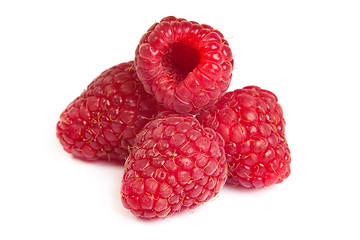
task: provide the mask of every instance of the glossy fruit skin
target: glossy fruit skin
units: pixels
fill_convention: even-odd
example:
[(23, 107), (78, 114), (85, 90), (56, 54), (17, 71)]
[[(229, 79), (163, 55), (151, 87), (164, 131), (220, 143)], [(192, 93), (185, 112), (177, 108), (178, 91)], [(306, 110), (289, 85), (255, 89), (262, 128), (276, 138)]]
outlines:
[(87, 89), (78, 97), (70, 103), (62, 113), (56, 127), (56, 134), (65, 151), (70, 153), (77, 158), (88, 161), (110, 161), (116, 163), (124, 163), (124, 161), (129, 154), (129, 148), (133, 145), (136, 134), (141, 130), (143, 126), (157, 115), (158, 111), (158, 106), (157, 102), (153, 96), (145, 92), (142, 84), (137, 78), (133, 61), (130, 61), (113, 66), (102, 73), (88, 85)]
[(142, 37), (137, 47), (135, 54), (135, 65), (139, 78), (144, 84), (146, 91), (154, 94), (157, 100), (170, 110), (181, 113), (198, 113), (200, 109), (207, 108), (214, 104), (226, 91), (230, 84), (234, 62), (231, 50), (222, 33), (208, 25), (170, 16), (164, 18), (159, 22), (150, 27), (147, 32)]
[(225, 94), (221, 100), (213, 107), (207, 111), (203, 111), (196, 117), (204, 126), (213, 128), (216, 131), (221, 134), (225, 141), (229, 175), (227, 182), (233, 184), (249, 188), (253, 187), (258, 188), (275, 184), (280, 183), (290, 175), (290, 165), (291, 159), (290, 152), (287, 141), (285, 137), (285, 121), (283, 117), (283, 111), (275, 94), (256, 86), (249, 86)]
[(136, 138), (134, 146), (129, 157), (126, 161), (121, 192), (123, 206), (131, 211), (134, 215), (143, 218), (163, 218), (184, 210), (194, 208), (216, 196), (226, 181), (227, 169), (223, 138), (210, 128), (203, 128), (193, 116), (168, 112), (163, 112), (154, 120), (148, 123)]

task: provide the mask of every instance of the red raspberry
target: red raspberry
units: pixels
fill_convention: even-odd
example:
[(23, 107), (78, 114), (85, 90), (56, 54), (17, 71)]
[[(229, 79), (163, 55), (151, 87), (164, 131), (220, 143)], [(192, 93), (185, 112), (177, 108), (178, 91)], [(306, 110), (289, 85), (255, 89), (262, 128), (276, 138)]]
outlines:
[(229, 174), (228, 178), (228, 182), (234, 184), (239, 184), (245, 187), (253, 187), (258, 188), (282, 182), (290, 173), (290, 164), (291, 160), (289, 148), (285, 136), (285, 123), (281, 106), (277, 103), (278, 99), (273, 93), (255, 86), (250, 86), (230, 92), (229, 92), (213, 107), (208, 111), (202, 111), (197, 117), (200, 122), (206, 126), (212, 128), (216, 131), (221, 134), (225, 141), (225, 149), (227, 157)]
[(165, 217), (185, 209), (194, 208), (214, 197), (219, 191), (226, 181), (227, 169), (224, 146), (224, 142), (218, 133), (209, 128), (203, 128), (194, 116), (166, 112), (158, 114), (156, 119), (148, 123), (136, 138), (135, 144), (129, 157), (126, 161), (122, 187), (121, 192), (123, 205), (135, 215), (144, 218), (150, 218)]
[(142, 84), (137, 78), (132, 62), (126, 62), (113, 67), (105, 71), (88, 85), (87, 89), (82, 94), (69, 104), (60, 116), (60, 120), (57, 124), (57, 136), (64, 149), (77, 158), (90, 161), (97, 160), (105, 160), (121, 162), (129, 155), (128, 147), (134, 145), (134, 140), (136, 135), (146, 123), (158, 113), (156, 100), (153, 96), (145, 92)]
[(228, 43), (220, 32), (208, 25), (200, 24), (196, 22), (170, 16), (162, 19), (159, 23), (155, 23), (141, 39), (136, 49), (135, 62), (136, 70), (139, 78), (143, 83), (147, 91), (153, 93), (158, 101), (170, 109), (180, 113), (196, 113), (202, 108), (208, 108), (218, 100), (225, 92), (229, 87), (232, 75), (233, 65), (233, 59), (231, 50)]

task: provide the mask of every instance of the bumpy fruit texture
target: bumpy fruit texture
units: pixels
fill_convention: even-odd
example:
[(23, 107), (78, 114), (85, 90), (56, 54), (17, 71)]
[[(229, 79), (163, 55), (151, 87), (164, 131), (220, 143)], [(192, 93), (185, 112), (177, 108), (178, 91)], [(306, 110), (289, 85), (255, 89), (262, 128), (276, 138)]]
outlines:
[(151, 218), (166, 217), (183, 210), (196, 207), (214, 197), (219, 191), (226, 181), (227, 173), (227, 167), (224, 148), (224, 141), (216, 132), (209, 128), (203, 128), (193, 116), (167, 112), (163, 112), (154, 120), (148, 123), (136, 138), (135, 144), (129, 157), (126, 162), (121, 192), (123, 205), (135, 215), (144, 218)]
[(133, 146), (135, 137), (145, 124), (155, 117), (158, 112), (157, 102), (153, 96), (145, 92), (142, 84), (137, 78), (133, 65), (135, 63), (132, 62), (122, 63), (105, 71), (88, 85), (87, 89), (82, 94), (69, 104), (60, 116), (60, 120), (57, 124), (57, 136), (64, 149), (75, 157), (81, 159), (90, 161), (99, 160), (103, 160), (122, 163), (129, 154), (128, 146)]
[(200, 122), (206, 126), (212, 128), (216, 131), (221, 134), (225, 141), (229, 175), (228, 182), (232, 184), (239, 184), (245, 187), (252, 187), (259, 188), (272, 185), (281, 182), (289, 176), (290, 172), (290, 164), (291, 160), (289, 148), (285, 136), (285, 121), (283, 117), (283, 112), (276, 96), (271, 92), (255, 86), (249, 86), (244, 88), (229, 92), (213, 107), (207, 111), (202, 111), (197, 117)]
[(200, 24), (196, 22), (170, 16), (162, 19), (159, 23), (155, 23), (142, 37), (136, 50), (135, 64), (137, 73), (139, 78), (143, 83), (147, 91), (154, 94), (157, 100), (171, 110), (181, 113), (197, 113), (201, 109), (210, 107), (213, 104), (222, 96), (229, 87), (232, 75), (233, 65), (233, 59), (231, 50), (222, 33), (208, 25)]

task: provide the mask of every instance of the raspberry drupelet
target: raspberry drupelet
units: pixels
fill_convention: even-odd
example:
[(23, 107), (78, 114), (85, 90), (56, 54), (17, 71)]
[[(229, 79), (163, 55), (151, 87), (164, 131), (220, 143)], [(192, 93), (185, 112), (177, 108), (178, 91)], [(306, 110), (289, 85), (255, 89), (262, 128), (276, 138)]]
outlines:
[(213, 128), (216, 131), (221, 134), (225, 141), (225, 149), (227, 157), (229, 175), (227, 182), (249, 188), (252, 187), (259, 188), (275, 184), (280, 183), (290, 175), (290, 164), (291, 160), (289, 147), (285, 135), (285, 121), (283, 117), (283, 112), (276, 96), (271, 92), (260, 88), (256, 86), (249, 86), (225, 94), (221, 100), (211, 109), (202, 111), (196, 118), (205, 126)]
[(131, 210), (134, 215), (143, 218), (161, 218), (169, 216), (186, 209), (194, 208), (216, 196), (226, 181), (227, 173), (227, 167), (224, 148), (224, 142), (220, 135), (210, 128), (203, 128), (194, 116), (169, 112), (162, 112), (152, 121), (147, 124), (141, 132), (137, 135), (134, 146), (129, 157), (126, 161), (121, 192), (124, 207)]
[(71, 102), (61, 114), (60, 119), (56, 127), (56, 134), (65, 151), (69, 152), (75, 157), (84, 160), (91, 161), (102, 160), (120, 163), (123, 163), (129, 153), (128, 147), (133, 145), (136, 134), (141, 130), (143, 126), (157, 115), (159, 109), (157, 102), (153, 96), (145, 92), (142, 84), (137, 78), (132, 61), (114, 66), (106, 70), (89, 84), (87, 88), (81, 95)]
[(233, 65), (233, 59), (231, 50), (228, 43), (221, 32), (208, 25), (170, 16), (164, 18), (159, 22), (150, 27), (140, 40), (135, 53), (135, 65), (138, 76), (145, 86), (146, 91), (154, 94), (158, 102), (162, 103), (169, 109), (181, 113), (197, 113), (203, 108), (207, 108), (214, 104), (226, 91), (229, 87), (232, 75)]

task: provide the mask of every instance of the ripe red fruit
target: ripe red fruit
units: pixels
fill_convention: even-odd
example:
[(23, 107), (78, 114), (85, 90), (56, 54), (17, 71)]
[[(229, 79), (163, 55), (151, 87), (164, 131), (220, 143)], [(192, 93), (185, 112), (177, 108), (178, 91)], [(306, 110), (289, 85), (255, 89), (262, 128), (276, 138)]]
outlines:
[(162, 19), (160, 23), (156, 23), (148, 29), (147, 33), (143, 35), (136, 50), (135, 63), (136, 70), (139, 78), (143, 83), (147, 91), (154, 94), (157, 100), (171, 110), (181, 113), (194, 113), (199, 112), (200, 108), (208, 108), (218, 100), (225, 92), (228, 88), (231, 80), (233, 67), (233, 59), (231, 50), (222, 33), (208, 25), (200, 24), (196, 22), (170, 16)]
[(289, 148), (285, 136), (285, 121), (283, 117), (283, 112), (276, 96), (271, 92), (255, 86), (249, 86), (225, 94), (221, 100), (213, 107), (207, 111), (202, 111), (197, 118), (204, 126), (213, 128), (216, 131), (221, 134), (225, 141), (225, 149), (227, 157), (229, 175), (228, 182), (234, 184), (239, 184), (245, 187), (253, 187), (258, 188), (282, 182), (290, 173), (290, 164), (291, 160)]
[(104, 72), (89, 84), (87, 88), (82, 94), (69, 104), (65, 110), (61, 113), (60, 120), (57, 124), (57, 136), (64, 149), (75, 157), (81, 159), (90, 161), (97, 160), (102, 160), (118, 162), (122, 163), (129, 154), (128, 148), (134, 144), (134, 140), (136, 135), (146, 123), (156, 116), (158, 112), (156, 99), (153, 96), (145, 92), (142, 83), (138, 80), (133, 66), (133, 62), (126, 62), (110, 68)]
[(126, 161), (121, 192), (123, 205), (138, 217), (147, 218), (165, 217), (186, 209), (194, 208), (214, 197), (219, 191), (226, 181), (227, 169), (223, 141), (219, 134), (209, 128), (203, 128), (193, 116), (166, 112), (158, 114), (156, 119), (148, 123), (136, 138), (134, 146), (129, 157)]

